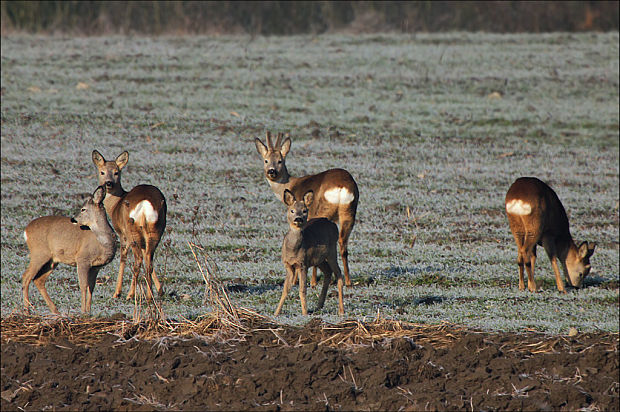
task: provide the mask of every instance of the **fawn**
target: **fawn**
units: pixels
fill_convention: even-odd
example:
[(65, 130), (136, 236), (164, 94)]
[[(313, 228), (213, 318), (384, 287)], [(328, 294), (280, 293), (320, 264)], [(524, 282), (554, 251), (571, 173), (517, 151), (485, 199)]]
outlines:
[[(345, 285), (351, 286), (348, 262), (348, 241), (354, 225), (359, 196), (358, 187), (350, 173), (343, 169), (330, 169), (317, 174), (300, 177), (293, 177), (289, 175), (285, 162), (285, 158), (291, 148), (291, 141), (287, 134), (285, 141), (281, 142), (283, 135), (278, 133), (276, 143), (272, 145), (271, 133), (267, 132), (266, 136), (267, 146), (259, 138), (255, 139), (256, 149), (263, 159), (265, 176), (277, 198), (282, 201), (285, 190), (291, 191), (296, 197), (301, 199), (304, 194), (311, 190), (315, 193), (314, 201), (309, 210), (309, 218), (323, 217), (339, 225), (340, 229), (338, 241), (344, 269)], [(311, 285), (316, 286), (316, 266), (313, 270)]]
[(331, 273), (335, 273), (337, 281), (339, 305), (339, 315), (344, 315), (343, 296), (343, 279), (337, 260), (336, 244), (338, 240), (338, 228), (334, 223), (325, 218), (316, 218), (308, 220), (309, 209), (313, 202), (314, 194), (311, 190), (305, 193), (302, 201), (296, 200), (295, 195), (286, 188), (283, 195), (284, 202), (287, 206), (287, 219), (289, 226), (289, 230), (284, 239), (282, 247), (282, 260), (287, 273), (281, 298), (274, 315), (279, 315), (287, 295), (296, 277), (299, 277), (299, 291), (302, 310), (302, 315), (307, 315), (306, 290), (307, 267), (319, 267), (324, 274), (323, 286), (319, 298), (317, 310), (323, 307), (328, 288), (331, 282)]
[(166, 227), (166, 219), (167, 207), (165, 198), (157, 187), (150, 185), (138, 185), (128, 192), (123, 189), (121, 183), (121, 171), (128, 161), (129, 155), (127, 151), (122, 152), (114, 161), (106, 161), (98, 151), (94, 150), (92, 154), (92, 160), (98, 170), (98, 176), (99, 184), (107, 187), (107, 194), (104, 203), (106, 210), (110, 216), (113, 225), (120, 239), (120, 263), (115, 292), (113, 297), (118, 298), (121, 293), (123, 275), (129, 248), (131, 247), (134, 255), (134, 270), (130, 290), (126, 299), (134, 298), (137, 279), (143, 260), (147, 286), (147, 299), (152, 299), (152, 282), (154, 282), (159, 295), (163, 295), (163, 289), (155, 271), (153, 267), (153, 256)]
[(546, 184), (537, 178), (529, 177), (520, 177), (513, 183), (506, 194), (505, 205), (510, 227), (518, 247), (519, 289), (524, 291), (524, 265), (528, 275), (528, 289), (533, 292), (538, 289), (534, 279), (534, 269), (536, 258), (536, 244), (543, 246), (549, 257), (554, 271), (558, 290), (565, 293), (564, 283), (560, 276), (557, 260), (561, 262), (568, 284), (574, 287), (581, 287), (584, 278), (589, 274), (591, 267), (589, 259), (595, 251), (596, 243), (583, 242), (577, 247), (569, 231), (569, 223), (565, 210), (556, 193)]
[(31, 306), (28, 295), (29, 285), (33, 281), (51, 311), (56, 314), (60, 314), (47, 292), (45, 282), (58, 263), (62, 263), (77, 267), (78, 277), (81, 294), (81, 309), (83, 313), (90, 313), (92, 297), (98, 272), (101, 268), (113, 259), (116, 251), (116, 236), (108, 221), (103, 203), (105, 195), (105, 187), (99, 186), (92, 195), (83, 205), (80, 212), (73, 218), (58, 216), (45, 216), (33, 220), (25, 227), (24, 236), (30, 252), (30, 262), (22, 277), (23, 304), (27, 310)]

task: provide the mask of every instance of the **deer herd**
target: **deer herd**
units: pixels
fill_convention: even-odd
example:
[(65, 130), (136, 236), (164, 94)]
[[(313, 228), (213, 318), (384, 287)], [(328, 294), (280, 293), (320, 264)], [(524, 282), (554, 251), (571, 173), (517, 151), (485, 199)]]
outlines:
[[(128, 162), (129, 154), (125, 151), (112, 161), (108, 161), (95, 149), (91, 158), (97, 169), (98, 186), (75, 217), (47, 216), (32, 220), (25, 228), (24, 235), (30, 254), (30, 261), (22, 277), (23, 305), (30, 310), (29, 285), (33, 281), (51, 311), (56, 314), (60, 313), (46, 291), (45, 282), (59, 262), (77, 267), (82, 313), (90, 313), (93, 292), (99, 270), (113, 260), (117, 249), (116, 234), (120, 241), (120, 262), (114, 297), (121, 296), (123, 274), (130, 248), (134, 257), (132, 279), (127, 299), (135, 298), (139, 274), (142, 268), (147, 285), (146, 298), (153, 299), (152, 286), (162, 295), (163, 289), (153, 265), (154, 254), (166, 227), (167, 201), (158, 187), (146, 184), (138, 185), (128, 192), (121, 186), (121, 172)], [(291, 286), (298, 282), (302, 313), (307, 316), (306, 287), (307, 270), (312, 267), (311, 287), (317, 284), (317, 267), (324, 273), (323, 284), (316, 310), (322, 309), (334, 273), (338, 294), (338, 314), (344, 316), (343, 285), (352, 286), (348, 258), (348, 243), (355, 221), (359, 192), (356, 182), (348, 171), (339, 168), (301, 177), (293, 177), (288, 172), (285, 159), (291, 147), (290, 136), (278, 133), (274, 144), (271, 133), (266, 133), (266, 144), (258, 138), (254, 139), (256, 149), (263, 160), (264, 174), (277, 199), (285, 204), (289, 229), (282, 243), (282, 260), (286, 274), (281, 298), (274, 314), (279, 316)], [(505, 209), (518, 252), (519, 290), (525, 290), (524, 267), (528, 276), (528, 288), (532, 293), (538, 290), (534, 277), (537, 244), (544, 248), (551, 262), (558, 290), (566, 294), (558, 263), (559, 259), (568, 286), (579, 288), (590, 271), (590, 259), (595, 249), (595, 243), (583, 242), (577, 247), (570, 233), (566, 211), (553, 189), (535, 177), (520, 177), (510, 187), (505, 198)], [(344, 278), (338, 263), (338, 248), (342, 259)]]

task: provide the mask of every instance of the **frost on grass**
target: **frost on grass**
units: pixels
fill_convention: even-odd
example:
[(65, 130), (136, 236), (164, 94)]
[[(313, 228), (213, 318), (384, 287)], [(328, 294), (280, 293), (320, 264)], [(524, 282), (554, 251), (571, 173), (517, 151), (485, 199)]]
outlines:
[[(20, 279), (28, 260), (21, 232), (34, 217), (53, 214), (72, 215), (97, 183), (89, 153), (94, 149), (111, 158), (128, 149), (131, 157), (122, 177), (125, 188), (148, 182), (161, 188), (168, 201), (168, 227), (155, 257), (167, 293), (162, 303), (169, 317), (191, 317), (203, 312), (203, 281), (193, 262), (186, 241), (194, 239), (205, 246), (236, 303), (269, 315), (276, 307), (284, 277), (279, 248), (286, 230), (285, 209), (268, 188), (253, 141), (267, 130), (292, 133), (293, 145), (286, 163), (294, 176), (345, 166), (360, 187), (360, 205), (350, 244), (350, 264), (355, 288), (345, 289), (346, 316), (365, 319), (381, 316), (416, 322), (448, 321), (491, 330), (521, 330), (529, 328), (558, 333), (573, 325), (580, 330), (618, 330), (618, 163), (618, 34), (582, 34), (510, 35), (449, 33), (418, 35), (286, 37), (84, 38), (77, 39), (18, 36), (3, 38), (2, 56), (1, 271), (2, 314), (9, 313), (21, 304)], [(540, 247), (536, 276), (544, 291), (534, 295), (517, 290), (516, 250), (503, 209), (504, 194), (515, 178), (535, 175), (551, 184), (566, 207), (575, 239), (598, 242), (588, 287), (562, 295), (557, 292), (550, 263)], [(118, 268), (118, 257), (100, 272), (93, 303), (93, 314), (132, 313), (134, 304), (111, 298)], [(79, 299), (75, 269), (59, 266), (47, 286), (62, 312), (77, 311)], [(301, 324), (297, 288), (292, 289), (279, 321)], [(336, 322), (335, 299), (331, 291), (324, 310), (314, 315)], [(32, 303), (41, 311), (46, 305), (32, 287)], [(310, 309), (319, 291), (309, 290)]]

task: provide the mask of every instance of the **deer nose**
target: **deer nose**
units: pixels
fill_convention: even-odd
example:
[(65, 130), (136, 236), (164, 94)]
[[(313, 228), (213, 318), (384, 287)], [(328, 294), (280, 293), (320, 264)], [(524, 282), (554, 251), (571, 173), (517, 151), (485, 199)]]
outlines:
[(106, 181), (105, 184), (106, 187), (112, 187), (113, 183), (112, 181)]
[(276, 175), (277, 174), (275, 169), (273, 168), (271, 168), (267, 170), (267, 174), (271, 177), (275, 177)]
[(294, 219), (294, 223), (299, 225), (303, 224), (303, 220), (304, 221), (302, 217), (297, 217)]

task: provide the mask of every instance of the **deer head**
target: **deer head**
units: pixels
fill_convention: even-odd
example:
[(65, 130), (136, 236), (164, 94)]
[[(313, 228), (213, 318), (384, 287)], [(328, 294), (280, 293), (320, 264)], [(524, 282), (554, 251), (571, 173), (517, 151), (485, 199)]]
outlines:
[(275, 145), (272, 144), (272, 137), (270, 132), (266, 132), (266, 136), (267, 146), (259, 139), (255, 137), (255, 144), (258, 152), (264, 160), (264, 164), (263, 164), (265, 176), (272, 181), (279, 181), (284, 176), (288, 176), (285, 164), (285, 158), (290, 149), (291, 141), (287, 133), (284, 142), (281, 142), (283, 135), (282, 133), (278, 133)]

